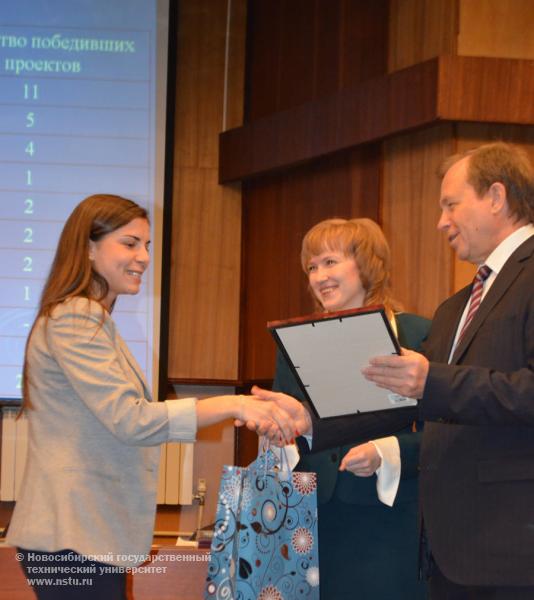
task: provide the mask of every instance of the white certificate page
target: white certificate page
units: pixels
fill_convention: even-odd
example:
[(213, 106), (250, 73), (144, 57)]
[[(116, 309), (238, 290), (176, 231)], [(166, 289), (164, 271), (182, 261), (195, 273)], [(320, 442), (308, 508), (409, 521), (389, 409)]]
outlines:
[(293, 369), (301, 386), (320, 418), (412, 406), (418, 401), (403, 397), (378, 387), (364, 378), (360, 370), (368, 365), (371, 357), (398, 353), (382, 309), (371, 312), (360, 313), (332, 318), (322, 318), (306, 322), (271, 327), (274, 336)]

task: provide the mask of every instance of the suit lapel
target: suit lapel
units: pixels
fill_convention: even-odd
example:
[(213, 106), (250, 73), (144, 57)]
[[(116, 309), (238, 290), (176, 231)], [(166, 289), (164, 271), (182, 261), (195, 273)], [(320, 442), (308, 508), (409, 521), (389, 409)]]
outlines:
[(423, 352), (430, 360), (444, 363), (448, 363), (455, 335), (463, 310), (470, 295), (471, 286), (467, 286), (455, 294), (439, 307), (431, 327), (430, 333), (427, 340), (423, 344)]
[(472, 285), (469, 285), (458, 292), (455, 298), (455, 302), (450, 304), (450, 318), (445, 321), (452, 325), (447, 329), (446, 338), (444, 335), (444, 343), (443, 347), (444, 353), (440, 358), (441, 361), (448, 363), (454, 341), (455, 336), (464, 309), (469, 299), (471, 293)]
[[(487, 294), (484, 298), (467, 329), (466, 329), (460, 342), (456, 348), (453, 356), (450, 363), (456, 365), (468, 347), (476, 333), (489, 314), (518, 276), (524, 267), (523, 261), (531, 255), (534, 247), (533, 238), (529, 238), (526, 242), (521, 245), (511, 256), (500, 271)], [(453, 336), (456, 329), (456, 327), (453, 331)]]

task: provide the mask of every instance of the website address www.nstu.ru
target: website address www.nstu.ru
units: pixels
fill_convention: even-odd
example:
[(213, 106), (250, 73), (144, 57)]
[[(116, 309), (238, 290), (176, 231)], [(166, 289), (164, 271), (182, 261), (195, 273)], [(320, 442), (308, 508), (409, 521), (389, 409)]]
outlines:
[(92, 578), (81, 578), (81, 579), (70, 577), (65, 578), (36, 578), (27, 580), (30, 586), (92, 586), (93, 582)]

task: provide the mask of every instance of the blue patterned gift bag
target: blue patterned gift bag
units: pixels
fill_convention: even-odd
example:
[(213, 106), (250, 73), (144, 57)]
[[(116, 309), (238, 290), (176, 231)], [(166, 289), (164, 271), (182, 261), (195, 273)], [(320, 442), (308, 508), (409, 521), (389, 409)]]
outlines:
[(283, 470), (275, 453), (268, 449), (246, 468), (231, 466), (224, 466), (221, 480), (214, 536), (212, 541), (205, 595), (206, 600), (319, 600), (318, 536), (317, 524), (316, 474)]

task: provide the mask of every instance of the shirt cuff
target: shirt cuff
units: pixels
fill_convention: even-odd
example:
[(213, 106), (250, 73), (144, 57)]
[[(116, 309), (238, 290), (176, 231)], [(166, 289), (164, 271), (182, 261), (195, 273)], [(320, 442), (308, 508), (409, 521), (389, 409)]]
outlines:
[(393, 506), (400, 482), (401, 469), (400, 450), (398, 439), (394, 436), (391, 436), (371, 441), (381, 458), (381, 466), (376, 470), (377, 480), (377, 495), (381, 502), (389, 506)]
[(196, 441), (197, 425), (196, 398), (185, 398), (174, 400), (166, 400), (165, 403), (167, 407), (169, 424), (169, 442), (192, 442)]
[[(293, 471), (293, 470), (298, 463), (300, 459), (300, 455), (297, 446), (294, 444), (289, 444), (281, 448), (274, 446), (270, 446), (270, 449), (277, 458), (281, 469), (285, 471), (285, 467), (289, 467), (289, 471)], [(285, 458), (282, 454), (282, 450), (285, 452)]]

